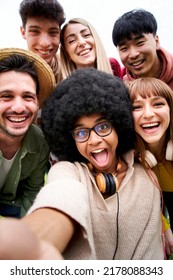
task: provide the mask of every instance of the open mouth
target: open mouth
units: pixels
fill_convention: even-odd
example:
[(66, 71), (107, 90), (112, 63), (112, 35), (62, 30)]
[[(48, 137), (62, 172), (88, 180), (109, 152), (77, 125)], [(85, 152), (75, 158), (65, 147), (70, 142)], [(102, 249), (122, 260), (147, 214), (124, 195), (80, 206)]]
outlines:
[(47, 50), (45, 51), (36, 49), (38, 50), (36, 51), (42, 55), (46, 55), (50, 54), (52, 50)]
[(144, 59), (139, 61), (131, 63), (130, 62), (130, 66), (134, 67), (138, 67), (143, 64), (144, 60)]
[(152, 122), (154, 123), (143, 124), (141, 127), (144, 129), (151, 129), (159, 127), (159, 122)]
[(160, 125), (160, 123), (158, 122), (151, 122), (153, 123), (142, 124), (141, 127), (143, 131), (143, 132), (151, 134), (151, 133), (155, 133), (158, 129)]
[(77, 54), (80, 56), (84, 56), (88, 54), (89, 52), (90, 54), (91, 49), (86, 49), (84, 50), (83, 50)]
[(13, 117), (7, 117), (7, 119), (11, 122), (15, 123), (19, 123), (23, 122), (28, 118), (26, 117), (19, 117), (21, 118)]
[(108, 155), (108, 151), (105, 149), (100, 149), (96, 150), (91, 153), (93, 158), (94, 158), (95, 161), (99, 164), (103, 164), (107, 161)]

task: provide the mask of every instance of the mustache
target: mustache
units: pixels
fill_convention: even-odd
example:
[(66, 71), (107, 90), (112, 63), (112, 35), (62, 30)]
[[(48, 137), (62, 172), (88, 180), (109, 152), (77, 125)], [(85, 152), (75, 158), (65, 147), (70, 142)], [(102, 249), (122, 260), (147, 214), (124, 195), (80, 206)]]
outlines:
[(21, 116), (22, 115), (29, 116), (31, 113), (27, 111), (23, 111), (19, 113), (18, 113), (14, 111), (9, 111), (5, 113), (5, 115), (6, 117), (11, 116)]

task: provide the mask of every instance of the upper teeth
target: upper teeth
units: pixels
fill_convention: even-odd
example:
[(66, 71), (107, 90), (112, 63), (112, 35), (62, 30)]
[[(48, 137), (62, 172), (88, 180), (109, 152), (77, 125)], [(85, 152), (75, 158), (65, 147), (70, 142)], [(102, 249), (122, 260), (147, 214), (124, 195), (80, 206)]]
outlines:
[(25, 121), (27, 119), (25, 117), (19, 118), (10, 117), (9, 119), (14, 122), (18, 122)]
[(40, 53), (43, 54), (49, 54), (51, 52), (49, 51), (43, 51), (39, 50)]
[(81, 55), (81, 56), (86, 54), (90, 52), (91, 51), (87, 49), (87, 50), (82, 51), (78, 54), (80, 55)]
[(99, 153), (103, 151), (103, 149), (98, 149), (100, 150), (96, 150), (91, 153)]
[(144, 124), (141, 126), (145, 128), (146, 127), (150, 127), (158, 125), (158, 122), (153, 123), (145, 124)]
[(132, 63), (133, 66), (137, 66), (141, 64), (141, 60), (140, 62)]

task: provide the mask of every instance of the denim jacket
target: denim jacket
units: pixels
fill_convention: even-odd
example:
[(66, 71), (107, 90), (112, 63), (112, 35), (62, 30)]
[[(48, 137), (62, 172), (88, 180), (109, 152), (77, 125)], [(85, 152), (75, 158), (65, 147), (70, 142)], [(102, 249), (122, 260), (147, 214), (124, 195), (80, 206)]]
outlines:
[[(49, 152), (49, 148), (47, 143), (40, 128), (33, 124), (32, 124), (28, 130), (25, 136), (21, 147), (6, 178), (4, 185), (0, 190), (0, 215), (5, 216), (10, 216), (19, 217), (23, 216), (32, 204), (38, 192), (44, 184), (44, 176), (46, 169), (48, 165)], [(0, 150), (0, 167), (2, 160), (2, 154)]]

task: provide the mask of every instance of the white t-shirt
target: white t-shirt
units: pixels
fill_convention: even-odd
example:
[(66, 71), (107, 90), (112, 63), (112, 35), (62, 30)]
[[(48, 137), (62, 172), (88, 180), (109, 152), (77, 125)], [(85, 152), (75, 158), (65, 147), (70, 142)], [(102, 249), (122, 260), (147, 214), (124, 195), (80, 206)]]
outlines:
[(0, 190), (3, 186), (5, 181), (9, 171), (10, 171), (10, 170), (15, 159), (18, 152), (18, 150), (13, 157), (13, 158), (9, 160), (3, 157), (2, 156), (2, 160), (0, 164)]

